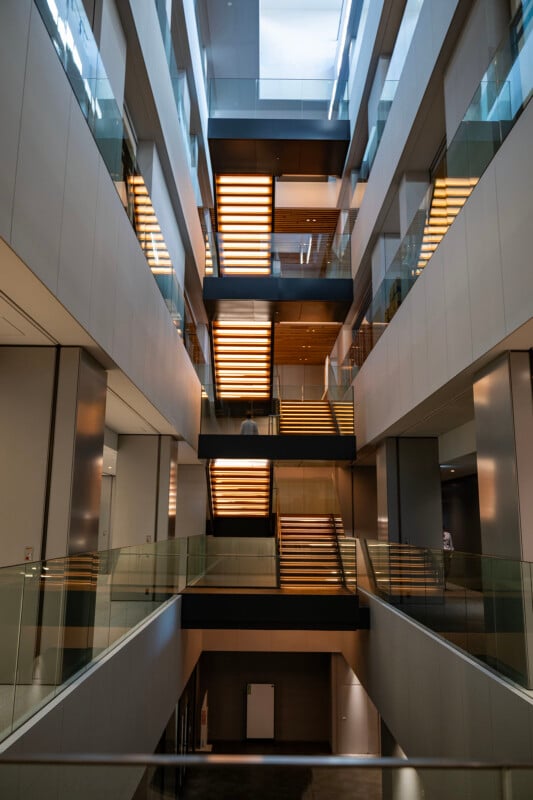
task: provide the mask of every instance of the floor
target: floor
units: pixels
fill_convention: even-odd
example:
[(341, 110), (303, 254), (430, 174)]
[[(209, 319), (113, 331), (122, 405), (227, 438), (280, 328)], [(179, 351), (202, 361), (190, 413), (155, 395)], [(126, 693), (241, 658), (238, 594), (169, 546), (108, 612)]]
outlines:
[[(188, 768), (180, 791), (173, 790), (171, 780), (163, 790), (162, 775), (157, 776), (152, 783), (150, 800), (177, 797), (181, 800), (336, 800), (341, 797), (357, 800), (380, 800), (382, 795), (380, 770), (330, 767), (284, 766), (253, 765), (249, 766), (230, 765), (205, 768)], [(213, 752), (217, 754), (270, 755), (321, 755), (330, 754), (327, 744), (300, 743), (296, 742), (282, 743), (219, 742), (214, 745)], [(158, 791), (153, 792), (154, 786), (159, 786)]]

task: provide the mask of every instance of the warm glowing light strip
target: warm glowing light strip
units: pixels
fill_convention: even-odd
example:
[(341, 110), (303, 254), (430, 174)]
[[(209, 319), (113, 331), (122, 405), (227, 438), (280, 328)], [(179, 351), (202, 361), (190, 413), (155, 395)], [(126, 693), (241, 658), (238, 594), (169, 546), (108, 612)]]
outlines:
[[(241, 187), (217, 187), (217, 197), (227, 197), (243, 195), (245, 193)], [(248, 196), (265, 197), (270, 197), (272, 193), (270, 188), (254, 187), (251, 186), (246, 188), (246, 193)]]
[(249, 224), (257, 224), (261, 223), (266, 224), (271, 224), (271, 216), (268, 214), (256, 214), (252, 215), (248, 214), (233, 214), (223, 213), (218, 215), (219, 223), (219, 228), (228, 223), (236, 223), (247, 228), (248, 228)]
[(228, 253), (232, 256), (242, 254), (247, 256), (250, 254), (258, 253), (263, 256), (264, 251), (270, 252), (270, 241), (234, 241), (236, 242), (228, 241), (224, 241), (223, 248), (224, 253)]
[(133, 194), (134, 212), (138, 239), (153, 274), (158, 275), (172, 274), (173, 266), (167, 246), (161, 231), (157, 217), (150, 197), (142, 176), (132, 176), (128, 181)]
[(457, 215), (470, 195), (477, 182), (477, 178), (436, 178), (431, 207), (424, 230), (417, 267), (414, 273), (419, 274), (426, 265), (435, 251)]
[(218, 175), (216, 181), (217, 217), (220, 236), (220, 252), (221, 274), (266, 276), (271, 272), (270, 235), (272, 228), (272, 200), (273, 180), (271, 176), (261, 175)]
[(221, 319), (223, 320), (217, 320), (214, 324), (217, 329), (226, 328), (235, 328), (241, 330), (248, 330), (254, 328), (261, 328), (265, 330), (270, 330), (270, 324), (264, 321), (254, 320), (247, 321), (243, 323), (242, 321), (228, 320)]
[(271, 225), (261, 224), (246, 224), (246, 226), (239, 225), (233, 224), (224, 223), (219, 225), (219, 229), (222, 234), (226, 232), (237, 232), (243, 229), (247, 232), (253, 231), (259, 233), (269, 233), (271, 229)]
[(269, 275), (271, 272), (270, 267), (253, 268), (246, 269), (245, 271), (241, 268), (234, 267), (230, 267), (224, 270), (225, 274), (232, 275), (240, 275), (244, 274), (248, 276), (261, 275)]
[(270, 186), (272, 185), (272, 176), (248, 175), (220, 175), (216, 177), (216, 185), (228, 185), (238, 183), (245, 185), (258, 185), (262, 184)]
[(270, 234), (261, 233), (255, 234), (248, 233), (242, 232), (244, 233), (226, 233), (223, 238), (223, 247), (226, 247), (226, 243), (231, 242), (256, 242), (267, 243), (270, 247)]
[(248, 215), (253, 214), (265, 214), (271, 217), (271, 209), (269, 205), (262, 204), (251, 207), (248, 205), (233, 205), (235, 204), (228, 205), (219, 203), (219, 220), (221, 215), (230, 214), (244, 214)]

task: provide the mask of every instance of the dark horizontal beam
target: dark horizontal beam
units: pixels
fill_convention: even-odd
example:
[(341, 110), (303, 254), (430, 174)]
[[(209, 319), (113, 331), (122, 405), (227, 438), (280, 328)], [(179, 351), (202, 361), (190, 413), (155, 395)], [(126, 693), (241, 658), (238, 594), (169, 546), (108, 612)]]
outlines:
[(369, 627), (368, 609), (360, 609), (357, 595), (302, 595), (206, 593), (197, 592), (182, 594), (182, 628), (195, 629), (247, 629), (312, 630), (355, 630)]
[(317, 301), (328, 302), (346, 302), (351, 304), (353, 297), (353, 282), (351, 278), (293, 278), (271, 277), (205, 277), (203, 285), (204, 301), (211, 301), (228, 299), (263, 300), (269, 302)]
[(208, 123), (208, 139), (289, 140), (312, 141), (350, 141), (350, 124), (348, 120), (306, 119), (285, 119), (223, 118), (216, 118), (210, 117)]
[(198, 458), (254, 458), (274, 460), (310, 460), (353, 461), (356, 457), (356, 443), (355, 436), (347, 435), (305, 435), (287, 434), (274, 436), (264, 435), (247, 436), (222, 434), (199, 434)]

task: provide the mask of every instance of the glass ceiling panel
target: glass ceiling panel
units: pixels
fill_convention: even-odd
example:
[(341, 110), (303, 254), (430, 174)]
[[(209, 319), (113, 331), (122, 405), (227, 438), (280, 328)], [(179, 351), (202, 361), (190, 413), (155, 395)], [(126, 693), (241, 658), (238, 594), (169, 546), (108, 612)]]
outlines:
[[(327, 99), (331, 91), (331, 83), (335, 78), (335, 68), (343, 0), (260, 0), (259, 38), (260, 50), (259, 59), (260, 99), (292, 99), (291, 88), (299, 79), (309, 81), (312, 88), (313, 99)], [(301, 96), (301, 88), (297, 87), (298, 100)]]

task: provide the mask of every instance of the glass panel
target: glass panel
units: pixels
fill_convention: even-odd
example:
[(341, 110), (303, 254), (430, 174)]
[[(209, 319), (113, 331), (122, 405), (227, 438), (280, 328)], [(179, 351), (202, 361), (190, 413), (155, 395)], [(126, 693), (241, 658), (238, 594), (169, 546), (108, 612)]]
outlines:
[(531, 563), (453, 551), (450, 559), (444, 551), (393, 543), (365, 540), (362, 546), (366, 555), (370, 583), (364, 586), (412, 617), (503, 676), (520, 685), (529, 688), (533, 678), (528, 667), (527, 654), (527, 628), (525, 609), (531, 608), (532, 588)]
[(0, 632), (3, 644), (0, 660), (0, 738), (4, 737), (34, 713), (67, 685), (72, 679), (90, 666), (162, 604), (186, 586), (187, 552), (197, 555), (197, 562), (192, 568), (197, 576), (205, 572), (205, 538), (204, 534), (194, 537), (177, 539), (96, 553), (89, 553), (0, 569)]
[[(259, 435), (281, 435), (289, 433), (339, 435), (354, 435), (354, 410), (351, 391), (335, 385), (283, 385), (276, 382), (273, 391), (273, 399), (232, 401), (215, 399), (215, 386), (211, 384), (204, 386), (201, 408), (201, 433), (215, 435), (239, 435), (246, 413), (250, 412), (257, 425)], [(310, 404), (320, 402), (320, 406)]]
[(14, 566), (0, 570), (1, 579), (0, 586), (0, 639), (2, 643), (0, 650), (0, 738), (4, 738), (11, 732), (12, 726), (20, 631), (20, 623), (22, 611), (26, 577), (26, 571), (24, 566)]
[[(74, 93), (128, 216), (136, 232), (139, 242), (177, 329), (183, 334), (184, 316), (184, 294), (175, 272), (145, 184), (135, 158), (135, 146), (127, 135), (121, 108), (117, 103), (105, 71), (93, 33), (81, 0), (34, 0), (37, 6)], [(191, 143), (187, 129), (185, 142), (191, 163), (193, 182), (196, 178), (196, 142)], [(181, 104), (183, 74), (179, 73), (173, 82)], [(140, 196), (142, 204), (140, 208), (136, 203)]]
[[(477, 89), (458, 129), (434, 173), (434, 182), (429, 188), (380, 286), (371, 286), (372, 297), (368, 297), (364, 310), (354, 328), (352, 345), (338, 372), (353, 379), (384, 331), (449, 228), (531, 97), (533, 89), (533, 20), (532, 5), (530, 1), (527, 7), (520, 8)], [(359, 176), (359, 180), (366, 180), (377, 150), (388, 111), (385, 100), (378, 111), (378, 121), (370, 133)], [(442, 224), (438, 224), (438, 209), (433, 215), (432, 202), (447, 208)], [(384, 97), (394, 96), (394, 86), (384, 87)]]
[[(300, 232), (302, 233), (278, 233), (270, 235), (270, 242), (266, 241), (263, 248), (271, 257), (271, 270), (264, 278), (347, 279), (351, 279), (351, 250), (350, 235), (343, 234)], [(224, 265), (224, 240), (222, 234), (206, 234), (206, 275), (224, 276), (224, 271), (219, 269), (218, 265)]]
[[(335, 89), (334, 81), (315, 79), (255, 79), (214, 78), (208, 81), (209, 113), (211, 117), (225, 118), (290, 119), (328, 119), (332, 94)], [(333, 111), (333, 119), (348, 119), (348, 103), (340, 101)]]

